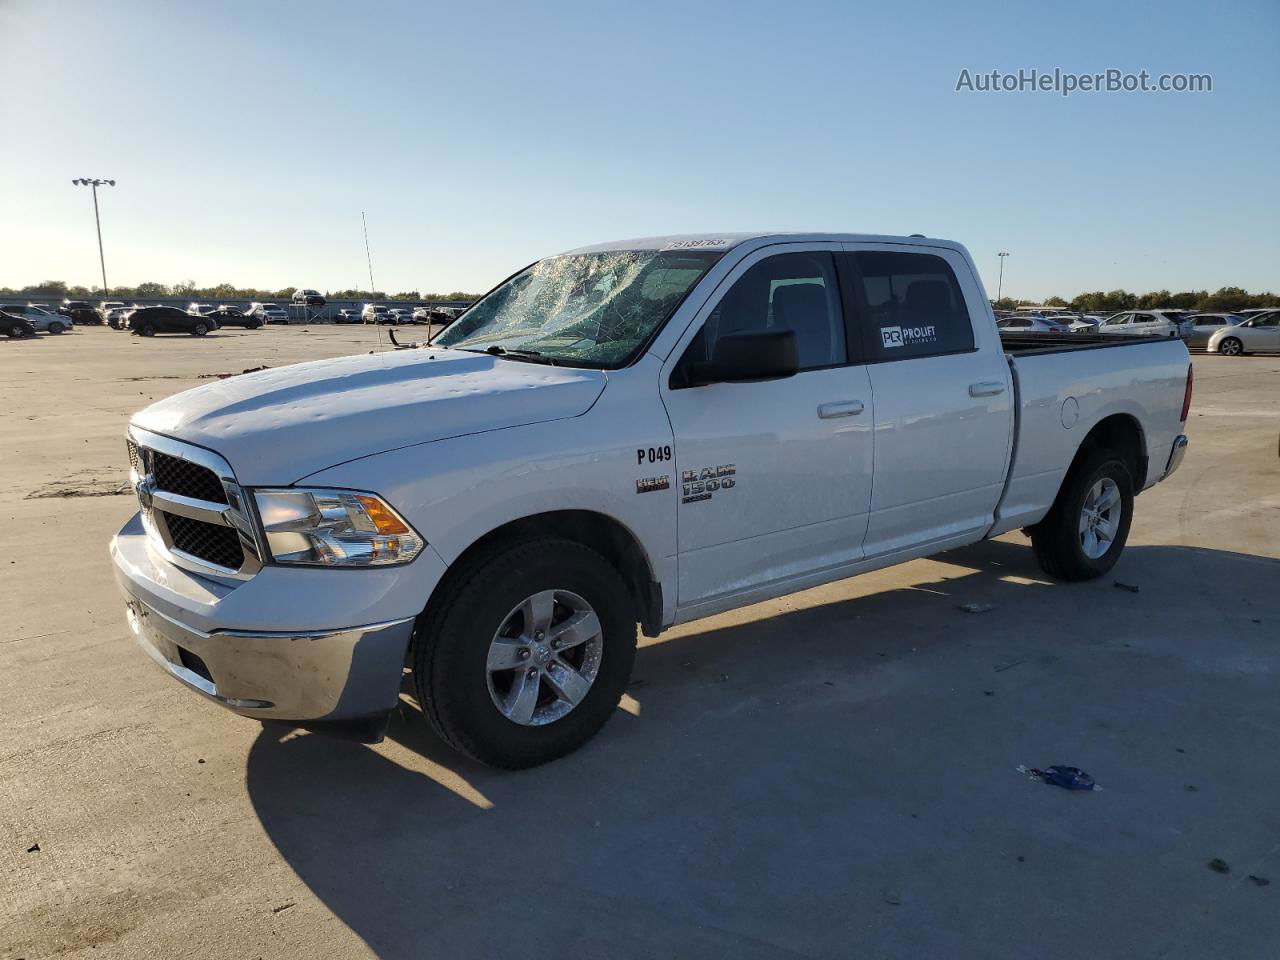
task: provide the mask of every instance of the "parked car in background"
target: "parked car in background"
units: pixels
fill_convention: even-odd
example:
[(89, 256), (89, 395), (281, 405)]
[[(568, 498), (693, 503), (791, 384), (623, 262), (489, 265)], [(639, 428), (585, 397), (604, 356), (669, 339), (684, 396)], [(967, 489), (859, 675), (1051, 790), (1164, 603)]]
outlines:
[(1013, 333), (1050, 334), (1060, 334), (1070, 332), (1071, 328), (1068, 323), (1053, 320), (1038, 315), (1020, 314), (999, 319), (996, 325), (999, 330)]
[(139, 304), (135, 303), (129, 306), (122, 305), (110, 308), (107, 312), (105, 318), (105, 323), (110, 327), (114, 329), (124, 330), (128, 329), (127, 322), (127, 316), (131, 311), (139, 308)]
[(35, 337), (36, 333), (35, 327), (22, 316), (5, 312), (4, 308), (0, 306), (0, 334), (10, 338)]
[(265, 303), (252, 302), (246, 312), (246, 316), (253, 317), (266, 324), (289, 324), (289, 319), (287, 311), (276, 303), (270, 302)]
[(64, 300), (62, 304), (56, 311), (71, 319), (75, 325), (101, 324), (105, 321), (95, 308), (89, 302), (81, 300)]
[(334, 322), (338, 324), (358, 324), (362, 322), (361, 311), (353, 308), (341, 308), (334, 315)]
[(126, 307), (125, 303), (121, 301), (114, 301), (104, 300), (99, 302), (97, 309), (104, 322), (109, 324), (111, 312)]
[(453, 321), (460, 311), (456, 308), (429, 306), (422, 306), (413, 311), (414, 321), (420, 323), (428, 323), (436, 325), (447, 325)]
[(257, 317), (247, 315), (245, 310), (235, 305), (222, 304), (218, 306), (210, 315), (221, 326), (237, 326), (249, 329), (258, 329), (263, 325), (263, 321)]
[(152, 336), (158, 333), (181, 333), (204, 337), (211, 329), (215, 329), (210, 319), (206, 317), (192, 315), (176, 307), (168, 306), (147, 306), (130, 311), (127, 317), (127, 327), (135, 334), (146, 337)]
[(1210, 335), (1207, 344), (1207, 352), (1235, 356), (1256, 352), (1280, 352), (1280, 309), (1257, 314), (1234, 325), (1222, 327)]
[(312, 289), (296, 289), (292, 296), (292, 303), (296, 305), (304, 305), (314, 307), (324, 307), (326, 304), (326, 298), (316, 290)]
[(221, 325), (215, 305), (208, 303), (193, 303), (188, 306), (186, 311), (189, 315), (196, 316), (201, 316), (210, 320), (210, 325), (211, 329), (218, 329)]
[(1265, 307), (1263, 308), (1249, 308), (1233, 312), (1244, 319), (1249, 319), (1255, 316), (1271, 312), (1278, 307)]
[(388, 309), (389, 322), (398, 325), (408, 325), (414, 322), (413, 314), (411, 309), (402, 307), (392, 307)]
[(366, 323), (389, 324), (394, 322), (390, 317), (389, 310), (385, 305), (377, 304), (365, 304), (361, 312), (362, 322)]
[(0, 305), (0, 310), (11, 315), (22, 317), (38, 332), (45, 332), (56, 335), (60, 334), (73, 326), (71, 319), (48, 308), (34, 304), (29, 303), (24, 305), (14, 304)]
[(1193, 326), (1190, 334), (1186, 338), (1189, 347), (1207, 347), (1210, 337), (1219, 330), (1226, 326), (1234, 326), (1243, 322), (1245, 318), (1239, 315), (1230, 313), (1201, 313), (1188, 316)]
[(1181, 311), (1153, 309), (1154, 310), (1126, 311), (1109, 317), (1097, 326), (1095, 332), (1106, 335), (1186, 337), (1190, 335), (1192, 326), (1186, 319), (1187, 314)]

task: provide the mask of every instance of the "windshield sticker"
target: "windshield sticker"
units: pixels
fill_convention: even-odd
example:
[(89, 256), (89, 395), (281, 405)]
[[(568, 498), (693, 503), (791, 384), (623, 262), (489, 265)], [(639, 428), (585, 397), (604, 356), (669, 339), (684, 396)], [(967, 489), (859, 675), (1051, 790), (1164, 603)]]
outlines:
[(715, 492), (731, 490), (736, 484), (736, 467), (733, 463), (697, 470), (686, 470), (682, 472), (682, 505), (710, 500)]
[(937, 329), (935, 325), (907, 327), (895, 326), (881, 328), (882, 345), (885, 349), (912, 346), (937, 342)]
[(692, 239), (672, 241), (660, 249), (660, 251), (685, 250), (698, 250), (727, 248), (735, 242), (732, 238), (711, 238), (707, 239)]

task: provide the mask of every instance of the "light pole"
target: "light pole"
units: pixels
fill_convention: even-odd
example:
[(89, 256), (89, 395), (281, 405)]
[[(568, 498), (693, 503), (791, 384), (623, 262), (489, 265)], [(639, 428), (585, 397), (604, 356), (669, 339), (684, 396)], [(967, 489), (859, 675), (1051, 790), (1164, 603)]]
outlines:
[(1000, 267), (998, 284), (997, 303), (1002, 299), (1002, 287), (1003, 267), (1004, 259), (1010, 254), (1007, 252), (999, 252), (998, 254)]
[(77, 178), (72, 181), (74, 185), (91, 186), (93, 194), (95, 218), (102, 276), (103, 296), (104, 300), (109, 298), (105, 269), (105, 261), (103, 251), (98, 203), (96, 190), (98, 186), (103, 185), (115, 186), (116, 181), (112, 179), (86, 178)]

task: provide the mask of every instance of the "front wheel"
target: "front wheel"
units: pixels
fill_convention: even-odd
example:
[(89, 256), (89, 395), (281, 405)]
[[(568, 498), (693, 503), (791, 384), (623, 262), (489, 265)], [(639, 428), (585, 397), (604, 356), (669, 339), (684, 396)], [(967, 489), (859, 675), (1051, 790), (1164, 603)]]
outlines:
[(157, 331), (156, 325), (149, 323), (144, 323), (137, 331), (142, 337), (150, 337), (155, 335)]
[(252, 321), (245, 325), (250, 330), (255, 330), (260, 328), (261, 324), (257, 321)]
[(1224, 355), (1231, 356), (1239, 356), (1243, 354), (1243, 347), (1242, 343), (1238, 338), (1232, 337), (1226, 337), (1219, 345), (1218, 352)]
[(511, 769), (533, 767), (576, 750), (599, 731), (613, 714), (629, 680), (635, 653), (635, 616), (631, 596), (622, 578), (603, 556), (582, 544), (562, 539), (541, 538), (495, 547), (459, 572), (420, 625), (413, 660), (416, 689), (423, 711), (440, 737), (457, 749), (483, 763)]
[(1043, 570), (1053, 577), (1071, 581), (1089, 580), (1104, 575), (1114, 566), (1123, 550), (1131, 525), (1134, 499), (1132, 475), (1124, 459), (1112, 450), (1099, 449), (1090, 453), (1072, 469), (1049, 513), (1031, 529), (1032, 546)]
[(64, 324), (55, 321), (50, 323), (48, 327), (48, 333), (55, 335), (59, 335), (64, 332)]
[(202, 337), (208, 333), (208, 326), (203, 323), (198, 323), (193, 326), (191, 332), (193, 336)]

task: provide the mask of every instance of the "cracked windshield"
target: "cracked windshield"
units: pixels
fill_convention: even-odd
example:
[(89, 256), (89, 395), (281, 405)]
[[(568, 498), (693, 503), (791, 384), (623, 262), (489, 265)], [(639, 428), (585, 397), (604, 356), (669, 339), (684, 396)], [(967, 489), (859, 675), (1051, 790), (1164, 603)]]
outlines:
[(621, 250), (553, 257), (538, 262), (500, 286), (464, 314), (453, 327), (437, 339), (441, 346), (512, 356), (517, 359), (577, 366), (616, 368), (629, 363), (719, 257), (721, 253), (647, 250)]

